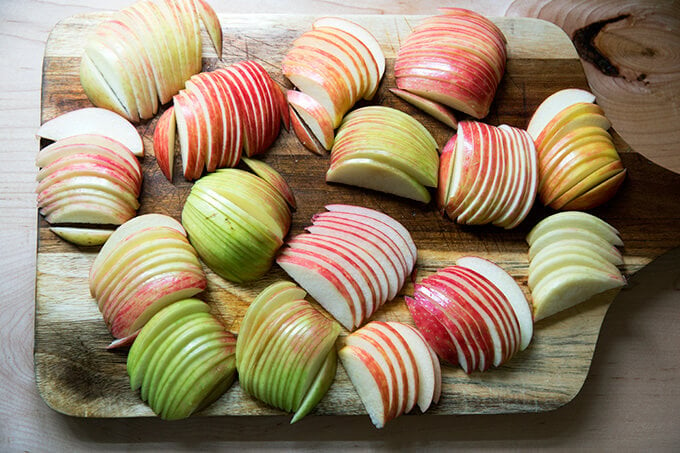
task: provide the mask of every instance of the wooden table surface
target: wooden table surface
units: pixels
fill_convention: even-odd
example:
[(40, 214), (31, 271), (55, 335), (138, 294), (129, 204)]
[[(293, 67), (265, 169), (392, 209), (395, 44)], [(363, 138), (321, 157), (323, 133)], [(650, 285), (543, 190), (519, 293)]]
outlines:
[[(680, 316), (680, 249), (668, 253), (635, 275), (607, 314), (588, 379), (579, 395), (568, 405), (551, 413), (489, 416), (436, 417), (432, 416), (402, 417), (381, 431), (374, 430), (367, 417), (310, 417), (290, 428), (287, 417), (197, 418), (168, 424), (156, 419), (101, 420), (68, 418), (49, 409), (38, 396), (33, 371), (33, 341), (36, 225), (34, 157), (38, 146), (33, 134), (39, 125), (42, 55), (49, 30), (61, 19), (81, 12), (123, 8), (129, 0), (88, 1), (82, 0), (0, 0), (0, 59), (2, 63), (0, 105), (0, 241), (0, 411), (0, 451), (126, 450), (262, 448), (348, 449), (405, 448), (474, 448), (489, 449), (524, 448), (677, 451), (680, 447), (680, 332), (676, 323)], [(243, 2), (211, 0), (217, 12), (304, 14), (435, 14), (437, 6), (445, 3), (473, 8), (484, 14), (537, 17), (557, 23), (579, 43), (590, 85), (617, 130), (635, 150), (669, 169), (680, 172), (680, 4), (676, 1), (512, 1), (440, 2), (425, 0), (414, 2), (366, 1), (258, 0)]]

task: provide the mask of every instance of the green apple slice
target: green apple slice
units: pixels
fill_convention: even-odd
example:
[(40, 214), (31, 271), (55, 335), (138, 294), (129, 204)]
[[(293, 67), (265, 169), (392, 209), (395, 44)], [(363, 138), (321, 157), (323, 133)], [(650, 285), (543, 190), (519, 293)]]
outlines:
[(543, 235), (555, 230), (565, 228), (577, 228), (587, 230), (599, 236), (611, 244), (618, 246), (623, 246), (620, 234), (616, 229), (600, 218), (591, 214), (579, 211), (567, 211), (551, 215), (538, 223), (529, 233), (526, 238), (527, 242), (530, 246)]
[(70, 227), (50, 227), (50, 230), (58, 236), (63, 239), (74, 244), (82, 246), (96, 246), (104, 244), (109, 237), (113, 234), (114, 230), (95, 229)]
[(334, 346), (332, 347), (325, 359), (322, 365), (299, 406), (296, 410), (294, 415), (290, 423), (293, 424), (305, 417), (321, 400), (327, 392), (335, 378), (337, 367), (337, 352)]

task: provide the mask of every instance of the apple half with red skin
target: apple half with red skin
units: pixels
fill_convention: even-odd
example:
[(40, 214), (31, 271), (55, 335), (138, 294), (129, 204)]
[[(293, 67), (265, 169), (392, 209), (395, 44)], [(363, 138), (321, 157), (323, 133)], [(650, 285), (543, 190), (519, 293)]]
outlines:
[(534, 227), (527, 236), (530, 262), (528, 280), (532, 293), (535, 320), (538, 321), (586, 301), (592, 297), (605, 291), (618, 289), (626, 284), (625, 278), (617, 267), (624, 262), (617, 248), (623, 245), (619, 232), (605, 221), (591, 214), (577, 211), (564, 211), (545, 218)]
[(538, 160), (533, 140), (525, 131), (505, 125), (497, 127), (474, 121), (462, 121), (458, 127), (457, 134), (452, 137), (444, 148), (440, 159), (438, 199), (439, 208), (455, 221), (464, 224), (485, 224), (489, 223), (509, 229), (517, 226), (526, 218), (534, 203), (538, 188)]
[(187, 231), (190, 240), (205, 263), (217, 274), (228, 280), (238, 282), (254, 280), (265, 274), (271, 266), (275, 255), (288, 231), (291, 221), (291, 212), (286, 200), (276, 187), (260, 177), (239, 169), (222, 169), (198, 179), (193, 186), (182, 211), (182, 222)]
[(153, 2), (139, 1), (114, 14), (112, 18), (99, 24), (87, 39), (80, 69), (81, 84), (92, 103), (116, 112), (134, 122), (151, 118), (157, 113), (159, 105), (167, 103), (184, 85), (191, 75), (199, 72), (202, 66), (202, 52), (200, 24), (204, 24), (220, 59), (222, 51), (222, 32), (218, 17), (210, 5), (203, 0), (182, 0)]
[(533, 334), (533, 320), (531, 307), (519, 286), (511, 276), (496, 264), (482, 258), (471, 256), (458, 259), (456, 265), (441, 269), (416, 284), (413, 298), (406, 297), (407, 306), (419, 330), (439, 356), (447, 362), (460, 365), (467, 374), (475, 370), (484, 371), (493, 366), (498, 367), (510, 360), (515, 354), (528, 346)]
[(236, 337), (226, 330), (219, 320), (210, 313), (210, 307), (198, 299), (183, 299), (161, 310), (153, 316), (141, 330), (130, 349), (127, 359), (127, 369), (132, 390), (141, 390), (141, 398), (147, 402), (153, 411), (163, 419), (170, 420), (183, 419), (206, 407), (219, 398), (233, 383), (236, 372), (235, 359)]
[[(50, 224), (61, 223), (110, 224), (119, 225), (134, 217), (139, 206), (138, 198), (141, 189), (142, 173), (140, 165), (133, 153), (123, 144), (108, 137), (91, 134), (75, 135), (56, 141), (39, 152), (35, 163), (41, 167), (37, 175), (38, 208)], [(67, 237), (85, 246), (89, 241), (84, 235), (70, 234)]]
[(323, 397), (334, 380), (337, 363), (335, 342), (340, 332), (340, 325), (327, 318), (304, 299), (306, 293), (290, 282), (278, 281), (265, 288), (250, 305), (243, 318), (236, 346), (236, 363), (241, 387), (245, 392), (269, 405), (295, 414), (291, 423), (298, 421), (310, 412)]
[(337, 133), (331, 153), (330, 167), (326, 175), (326, 182), (343, 183), (394, 194), (427, 203), (431, 199), (426, 187), (437, 187), (439, 160), (436, 142), (427, 129), (411, 116), (395, 109), (379, 106), (369, 106), (354, 111), (346, 116)]
[(379, 211), (357, 206), (337, 204), (327, 206), (328, 212), (316, 214), (312, 219), (312, 225), (306, 228), (308, 232), (292, 237), (276, 259), (278, 264), (348, 330), (358, 327), (386, 302), (393, 299), (404, 284), (414, 267), (417, 257), (417, 250), (409, 233), (398, 221)]
[(558, 91), (547, 98), (541, 103), (533, 115), (527, 128), (530, 135), (534, 138), (538, 153), (539, 175), (539, 196), (544, 204), (558, 210), (587, 210), (596, 207), (612, 198), (625, 179), (626, 171), (617, 152), (611, 136), (608, 131), (610, 124), (600, 107), (593, 104), (595, 96), (587, 91), (573, 88)]
[[(90, 292), (97, 302), (104, 319), (113, 336), (118, 339), (134, 337), (147, 321), (162, 308), (177, 301), (192, 296), (205, 289), (207, 282), (196, 252), (189, 243), (182, 225), (170, 217), (158, 214), (147, 214), (133, 219), (120, 226), (108, 239), (93, 262), (89, 277)], [(125, 341), (115, 343), (123, 345)]]
[[(414, 28), (412, 33), (401, 43), (395, 63), (395, 75), (397, 87), (402, 91), (411, 93), (414, 104), (450, 124), (451, 115), (447, 113), (442, 104), (460, 111), (479, 119), (487, 115), (496, 91), (505, 70), (507, 52), (505, 35), (489, 20), (473, 11), (457, 8), (448, 8), (443, 15), (428, 18)], [(419, 101), (419, 97), (430, 102)]]
[(295, 40), (282, 62), (283, 73), (299, 90), (288, 94), (289, 102), (325, 149), (329, 150), (333, 143), (333, 131), (341, 122), (343, 117), (359, 99), (371, 99), (376, 93), (385, 68), (385, 58), (379, 43), (370, 32), (358, 24), (343, 18), (325, 17), (316, 20), (313, 25), (313, 29), (305, 33)]
[(389, 322), (373, 321), (346, 337), (344, 346), (339, 352), (340, 358), (372, 421), (377, 428), (382, 428), (389, 421), (404, 413), (410, 412), (417, 403), (424, 413), (433, 402), (437, 402), (441, 387), (441, 370), (435, 354), (421, 334), (412, 326), (397, 322)]

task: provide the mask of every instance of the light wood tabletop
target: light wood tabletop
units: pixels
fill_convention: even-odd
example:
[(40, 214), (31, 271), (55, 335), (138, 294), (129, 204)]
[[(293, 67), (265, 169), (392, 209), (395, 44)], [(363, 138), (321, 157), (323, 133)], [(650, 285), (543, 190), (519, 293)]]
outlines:
[[(0, 306), (0, 451), (134, 450), (261, 449), (269, 448), (340, 449), (394, 449), (401, 448), (560, 449), (677, 451), (680, 447), (680, 332), (675, 321), (680, 319), (680, 249), (667, 253), (635, 275), (607, 313), (587, 380), (579, 395), (567, 405), (549, 413), (472, 416), (405, 416), (389, 424), (384, 430), (375, 430), (366, 416), (313, 416), (289, 427), (289, 417), (204, 417), (169, 423), (150, 418), (112, 420), (71, 418), (52, 411), (38, 395), (33, 368), (33, 354), (37, 216), (35, 188), (37, 142), (34, 135), (40, 123), (40, 92), (44, 46), (50, 31), (57, 22), (74, 14), (123, 8), (130, 0), (89, 1), (79, 0), (0, 0), (0, 58), (3, 64), (0, 109), (0, 241)], [(676, 1), (515, 1), (394, 2), (385, 0), (362, 2), (252, 0), (247, 2), (209, 0), (218, 13), (331, 14), (434, 14), (441, 4), (468, 7), (486, 15), (538, 17), (558, 24), (577, 42), (590, 86), (614, 127), (633, 149), (666, 168), (680, 173), (680, 4)]]

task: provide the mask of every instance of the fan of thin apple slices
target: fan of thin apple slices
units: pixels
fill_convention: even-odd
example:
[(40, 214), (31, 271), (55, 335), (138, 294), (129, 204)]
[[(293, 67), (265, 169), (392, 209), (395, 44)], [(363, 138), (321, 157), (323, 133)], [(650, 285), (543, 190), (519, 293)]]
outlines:
[(217, 168), (234, 167), (239, 163), (243, 152), (249, 157), (263, 152), (271, 146), (279, 134), (281, 123), (286, 127), (289, 120), (287, 103), (281, 90), (261, 65), (253, 61), (244, 61), (210, 72), (205, 72), (194, 75), (187, 81), (186, 88), (173, 97), (173, 106), (166, 110), (159, 120), (154, 133), (154, 150), (158, 164), (165, 176), (172, 182), (175, 151), (175, 134), (179, 135), (179, 141), (182, 158), (183, 175), (188, 180), (199, 179), (203, 171), (214, 172)]
[(306, 227), (307, 232), (291, 238), (277, 258), (278, 264), (348, 330), (358, 327), (386, 302), (395, 298), (413, 269), (417, 258), (416, 247), (408, 231), (397, 221), (384, 213), (364, 207), (337, 204), (325, 206), (328, 211), (313, 216), (311, 226)]
[(202, 21), (220, 58), (222, 51), (222, 32), (219, 20), (210, 5), (203, 0), (140, 0), (115, 14), (112, 18), (98, 25), (87, 40), (80, 68), (80, 81), (89, 99), (97, 106), (111, 110), (134, 122), (153, 117), (157, 112), (160, 104), (166, 104), (182, 88), (191, 75), (199, 72), (202, 67), (202, 48), (200, 26)]
[(528, 284), (532, 294), (535, 320), (537, 321), (588, 300), (593, 296), (608, 290), (621, 288), (627, 282), (617, 267), (623, 264), (623, 258), (616, 246), (624, 246), (618, 231), (606, 222), (591, 214), (577, 211), (565, 211), (545, 218), (534, 227), (526, 238), (529, 245), (529, 263)]
[(494, 263), (479, 257), (471, 256), (458, 259), (456, 265), (441, 269), (415, 285), (414, 296), (405, 298), (409, 310), (417, 327), (438, 355), (448, 363), (460, 365), (467, 374), (475, 370), (484, 371), (492, 366), (497, 367), (508, 361), (511, 357), (528, 346), (533, 334), (533, 321), (531, 308), (520, 287), (510, 275)]
[[(299, 89), (302, 94), (293, 91), (289, 92), (288, 100), (294, 113), (293, 120), (298, 127), (294, 129), (304, 145), (314, 152), (320, 152), (322, 148), (329, 150), (333, 143), (333, 131), (340, 123), (346, 112), (360, 99), (371, 100), (376, 93), (385, 70), (385, 58), (379, 43), (371, 33), (361, 26), (346, 19), (334, 17), (325, 17), (316, 20), (311, 29), (297, 39), (282, 61), (282, 69), (285, 76)], [(315, 145), (312, 135), (320, 143)]]
[(147, 214), (132, 219), (119, 227), (106, 242), (95, 259), (89, 274), (89, 286), (91, 295), (95, 298), (108, 328), (117, 340), (112, 347), (128, 344), (149, 319), (160, 310), (173, 302), (193, 296), (206, 288), (207, 281), (196, 252), (187, 239), (185, 230), (180, 223), (168, 216), (157, 214)]
[(219, 320), (211, 314), (209, 305), (197, 299), (185, 299), (161, 310), (144, 326), (130, 349), (127, 360), (127, 369), (132, 390), (140, 390), (140, 397), (148, 403), (152, 410), (163, 419), (170, 420), (182, 419), (207, 406), (219, 398), (232, 385), (236, 373), (235, 360), (236, 337), (226, 330)]
[(538, 168), (535, 147), (532, 139), (526, 131), (505, 125), (497, 127), (474, 121), (464, 121), (459, 124), (457, 135), (453, 136), (442, 151), (440, 162), (439, 185), (439, 208), (455, 221), (464, 224), (485, 224), (489, 223), (509, 229), (519, 225), (529, 213), (535, 200), (538, 183)]
[(593, 104), (595, 97), (592, 93), (579, 89), (566, 89), (557, 92), (545, 99), (531, 118), (527, 130), (535, 141), (538, 158), (539, 172), (539, 184), (538, 191), (541, 201), (546, 205), (555, 209), (572, 210), (585, 210), (594, 208), (612, 198), (625, 179), (626, 172), (609, 133), (610, 123), (599, 106)]
[(458, 8), (442, 8), (443, 15), (425, 18), (401, 44), (395, 63), (395, 75), (397, 87), (401, 90), (396, 94), (444, 122), (455, 127), (455, 121), (444, 106), (450, 107), (479, 119), (487, 115), (506, 67), (506, 40), (500, 29), (488, 19), (472, 11)]
[(351, 112), (344, 119), (338, 130), (331, 153), (330, 167), (326, 175), (326, 181), (347, 184), (385, 192), (426, 203), (430, 202), (430, 194), (426, 187), (437, 187), (439, 160), (436, 141), (425, 127), (411, 116), (398, 110), (382, 106), (368, 106)]
[(335, 343), (341, 329), (337, 323), (326, 317), (305, 300), (306, 292), (290, 282), (278, 281), (264, 289), (252, 302), (242, 320), (236, 345), (236, 364), (239, 375), (239, 384), (245, 392), (270, 405), (295, 414), (291, 423), (295, 423), (312, 410), (323, 397), (332, 383), (336, 374), (337, 358)]
[(417, 404), (422, 412), (426, 411), (433, 402), (437, 403), (441, 393), (441, 370), (438, 358), (421, 333), (412, 326), (398, 322), (387, 322), (373, 321), (346, 337), (344, 346), (339, 352), (339, 356), (372, 421), (377, 428), (382, 428), (389, 421), (404, 413), (410, 412)]

